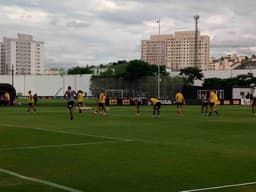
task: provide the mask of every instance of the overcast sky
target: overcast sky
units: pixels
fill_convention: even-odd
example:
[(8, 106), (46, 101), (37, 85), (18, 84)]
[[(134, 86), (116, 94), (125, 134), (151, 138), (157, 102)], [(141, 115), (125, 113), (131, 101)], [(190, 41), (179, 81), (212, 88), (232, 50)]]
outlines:
[(185, 31), (194, 30), (194, 22), (193, 15), (200, 14), (199, 25), (200, 34), (210, 35), (211, 43), (210, 55), (217, 57), (223, 56), (230, 53), (239, 53), (243, 55), (249, 55), (256, 54), (256, 2), (249, 0), (136, 0), (29, 0), (0, 0), (0, 38), (5, 37), (16, 37), (18, 32), (33, 35), (35, 40), (41, 41), (45, 42), (45, 68), (60, 67), (65, 67), (106, 64), (113, 61), (139, 59), (140, 57), (140, 43), (142, 39), (149, 39), (150, 35), (158, 33), (158, 25), (155, 20), (161, 19), (161, 34), (172, 34), (176, 31)]

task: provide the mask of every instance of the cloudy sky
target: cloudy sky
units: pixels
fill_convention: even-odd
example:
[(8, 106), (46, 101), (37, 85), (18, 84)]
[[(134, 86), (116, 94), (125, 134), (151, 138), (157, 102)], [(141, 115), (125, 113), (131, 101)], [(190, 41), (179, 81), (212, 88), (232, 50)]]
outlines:
[(193, 15), (200, 14), (199, 25), (199, 29), (202, 34), (209, 35), (211, 39), (211, 56), (219, 57), (234, 52), (244, 55), (249, 55), (256, 54), (256, 2), (249, 0), (136, 0), (29, 0), (0, 0), (0, 39), (5, 36), (8, 37), (16, 37), (18, 32), (23, 33), (32, 34), (36, 40), (45, 41), (45, 60), (46, 68), (59, 67), (65, 67), (106, 64), (110, 62), (121, 60), (128, 60), (140, 58), (140, 41), (143, 39), (148, 39), (150, 35), (158, 33), (158, 28), (157, 19), (161, 19), (161, 34), (171, 34), (178, 31), (194, 30), (194, 24)]

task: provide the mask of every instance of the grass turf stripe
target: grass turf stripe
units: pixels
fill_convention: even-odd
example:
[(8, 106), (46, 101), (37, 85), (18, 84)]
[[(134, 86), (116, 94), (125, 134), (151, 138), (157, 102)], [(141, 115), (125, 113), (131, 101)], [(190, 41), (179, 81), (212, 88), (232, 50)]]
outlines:
[(49, 181), (39, 179), (35, 178), (22, 175), (18, 173), (14, 172), (4, 169), (0, 168), (0, 172), (2, 172), (2, 173), (17, 177), (18, 178), (25, 180), (31, 181), (33, 182), (42, 184), (50, 186), (56, 188), (66, 191), (71, 192), (83, 192), (83, 191), (69, 187), (62, 185)]

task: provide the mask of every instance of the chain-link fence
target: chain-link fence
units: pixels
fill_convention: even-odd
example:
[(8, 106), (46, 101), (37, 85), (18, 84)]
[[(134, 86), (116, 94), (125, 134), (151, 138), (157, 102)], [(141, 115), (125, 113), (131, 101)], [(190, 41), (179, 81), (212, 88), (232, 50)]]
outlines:
[[(146, 97), (157, 96), (158, 91), (157, 78), (158, 77), (152, 76), (154, 77), (150, 76), (145, 77), (142, 77), (139, 79), (131, 81), (125, 80), (122, 78), (99, 78), (91, 80), (91, 85), (90, 89), (93, 96), (97, 95), (99, 89), (108, 90), (108, 92), (113, 89), (113, 95), (116, 91), (117, 96), (117, 98), (121, 91), (122, 92), (123, 97), (132, 97), (139, 96)], [(184, 86), (184, 79), (180, 77), (175, 77), (163, 76), (165, 77), (161, 77), (160, 86), (160, 95), (161, 99), (173, 99), (175, 96), (176, 90), (182, 90), (183, 84)], [(118, 90), (120, 90), (119, 94), (117, 89)]]

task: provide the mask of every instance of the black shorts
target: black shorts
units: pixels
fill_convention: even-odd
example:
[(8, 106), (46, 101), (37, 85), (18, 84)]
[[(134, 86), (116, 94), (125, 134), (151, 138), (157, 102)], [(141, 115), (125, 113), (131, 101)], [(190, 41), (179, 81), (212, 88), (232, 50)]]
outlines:
[(182, 102), (177, 102), (179, 103), (175, 103), (177, 104), (177, 108), (182, 108), (183, 104)]
[(28, 106), (32, 107), (33, 105), (33, 103), (28, 103)]
[(83, 102), (79, 102), (78, 101), (77, 106), (81, 107), (83, 104)]
[(205, 107), (208, 105), (208, 102), (202, 102), (201, 105)]
[(210, 107), (212, 107), (216, 104), (213, 102), (211, 102), (209, 103)]
[(160, 109), (161, 105), (161, 104), (162, 103), (158, 102), (152, 107), (155, 109)]
[(69, 109), (73, 108), (74, 106), (74, 101), (68, 101), (67, 106)]
[(106, 103), (98, 103), (98, 107), (100, 108), (104, 108), (105, 104)]
[(139, 108), (141, 104), (141, 102), (136, 102), (136, 107)]
[(252, 99), (252, 106), (256, 105), (256, 98), (254, 96)]

